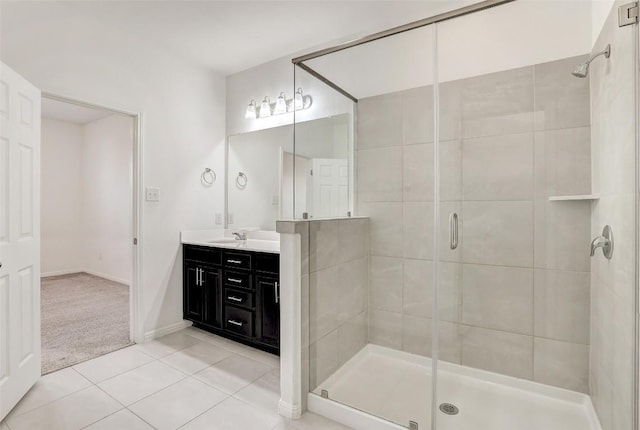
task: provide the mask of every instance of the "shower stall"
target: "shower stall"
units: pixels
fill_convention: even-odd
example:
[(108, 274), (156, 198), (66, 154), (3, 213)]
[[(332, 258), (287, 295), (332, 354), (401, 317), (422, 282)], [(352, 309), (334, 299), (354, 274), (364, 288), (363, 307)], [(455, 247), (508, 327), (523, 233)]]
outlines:
[[(519, 0), (483, 2), (294, 59), (295, 88), (328, 86), (334, 94), (313, 105), (348, 105), (352, 126), (350, 205), (353, 225), (343, 220), (312, 220), (308, 240), (308, 297), (301, 299), (309, 318), (303, 324), (304, 390), (310, 409), (361, 429), (506, 430), (638, 430), (638, 332), (638, 23), (624, 23), (625, 2), (616, 2), (599, 25), (593, 24), (592, 2)], [(364, 253), (350, 253), (355, 243)], [(305, 138), (295, 134), (296, 147)], [(296, 125), (305, 119), (296, 113)]]

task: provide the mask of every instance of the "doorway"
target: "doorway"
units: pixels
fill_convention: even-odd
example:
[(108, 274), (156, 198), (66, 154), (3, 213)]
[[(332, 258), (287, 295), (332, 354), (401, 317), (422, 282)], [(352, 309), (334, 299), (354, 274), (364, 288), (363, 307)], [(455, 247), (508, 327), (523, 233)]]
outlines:
[(135, 341), (137, 307), (136, 280), (138, 272), (135, 243), (138, 229), (137, 219), (138, 137), (138, 115), (43, 93), (42, 103), (41, 204), (41, 297), (42, 373), (46, 374), (128, 346)]

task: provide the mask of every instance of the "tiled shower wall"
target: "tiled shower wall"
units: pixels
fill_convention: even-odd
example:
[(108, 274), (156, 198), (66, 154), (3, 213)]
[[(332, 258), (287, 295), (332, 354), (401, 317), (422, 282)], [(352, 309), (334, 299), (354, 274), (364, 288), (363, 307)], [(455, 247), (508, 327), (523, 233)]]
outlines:
[(367, 344), (368, 332), (368, 242), (369, 238), (368, 218), (352, 218), (316, 221), (309, 221), (308, 262), (308, 297), (303, 292), (303, 309), (308, 309), (309, 339), (309, 382), (311, 391), (351, 358)]
[(591, 265), (592, 316), (591, 327), (591, 359), (590, 378), (593, 403), (598, 414), (603, 430), (627, 430), (632, 428), (634, 347), (635, 259), (634, 239), (635, 231), (635, 155), (636, 147), (634, 123), (634, 91), (633, 63), (634, 33), (631, 27), (619, 28), (617, 24), (617, 5), (625, 2), (616, 2), (593, 50), (603, 50), (607, 42), (611, 44), (612, 55), (608, 60), (595, 62), (590, 66), (593, 123), (592, 140), (594, 187), (600, 198), (593, 206), (591, 232), (593, 237), (600, 235), (605, 224), (611, 225), (614, 237), (614, 252), (611, 260), (605, 259), (599, 249)]
[[(549, 196), (591, 193), (589, 81), (569, 74), (586, 56), (577, 57), (440, 84), (441, 193), (440, 251), (442, 284), (439, 296), (439, 357), (447, 361), (581, 391), (588, 392), (590, 296), (590, 203), (586, 201), (548, 201)], [(363, 99), (358, 104), (357, 172), (357, 214), (370, 216), (370, 251), (369, 342), (427, 356), (431, 354), (433, 246), (433, 87), (425, 87)], [(454, 252), (449, 249), (448, 215), (455, 210), (460, 216), (460, 244)]]

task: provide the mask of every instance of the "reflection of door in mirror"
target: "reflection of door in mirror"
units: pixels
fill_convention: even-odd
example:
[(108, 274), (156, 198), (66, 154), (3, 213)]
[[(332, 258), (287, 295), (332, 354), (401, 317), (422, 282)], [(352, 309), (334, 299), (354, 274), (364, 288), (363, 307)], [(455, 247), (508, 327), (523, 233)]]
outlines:
[(311, 168), (309, 171), (309, 179), (307, 182), (307, 194), (306, 199), (308, 207), (309, 216), (315, 218), (321, 218), (341, 216), (346, 216), (348, 211), (348, 165), (346, 159), (327, 159), (315, 158), (311, 160)]
[(295, 198), (296, 206), (294, 215), (294, 164), (293, 166), (294, 155), (289, 152), (283, 151), (282, 158), (281, 181), (281, 215), (282, 219), (291, 219), (292, 216), (297, 219), (303, 218), (303, 213), (308, 212), (306, 204), (308, 199), (307, 192), (307, 178), (311, 168), (310, 159), (299, 155), (295, 156)]
[[(350, 208), (352, 180), (352, 167), (349, 162), (351, 155), (351, 118), (349, 114), (341, 114), (330, 117), (316, 119), (295, 124), (258, 130), (228, 137), (227, 154), (227, 227), (232, 229), (255, 227), (264, 230), (276, 230), (276, 219), (304, 219), (306, 213), (309, 218), (346, 217)], [(240, 172), (246, 176), (247, 185), (239, 186), (236, 181)]]

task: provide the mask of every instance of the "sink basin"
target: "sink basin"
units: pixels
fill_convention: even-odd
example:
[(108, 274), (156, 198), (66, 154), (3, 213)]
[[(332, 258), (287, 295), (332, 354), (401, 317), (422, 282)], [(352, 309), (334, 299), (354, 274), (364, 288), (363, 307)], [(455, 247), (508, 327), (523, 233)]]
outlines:
[(251, 250), (269, 252), (279, 252), (280, 246), (279, 241), (250, 239), (244, 240), (237, 240), (233, 238), (219, 238), (221, 239), (212, 240), (205, 242), (215, 246), (225, 248)]
[(207, 241), (207, 243), (213, 243), (211, 244), (220, 243), (229, 243), (240, 242), (235, 239), (222, 238), (220, 239), (213, 240), (211, 241)]

